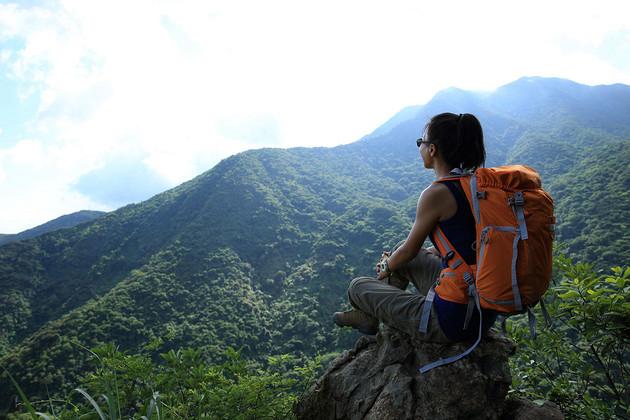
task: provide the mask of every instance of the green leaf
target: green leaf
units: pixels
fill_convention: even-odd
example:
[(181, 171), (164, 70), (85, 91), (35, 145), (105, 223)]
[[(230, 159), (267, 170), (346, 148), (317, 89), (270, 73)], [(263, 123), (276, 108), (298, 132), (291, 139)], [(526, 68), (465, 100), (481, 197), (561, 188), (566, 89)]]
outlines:
[(80, 388), (75, 388), (74, 391), (76, 391), (83, 395), (94, 408), (96, 412), (102, 420), (106, 420), (106, 418), (104, 414), (99, 406), (96, 402), (87, 392)]
[(573, 290), (570, 290), (567, 292), (559, 295), (560, 298), (565, 299), (570, 299), (578, 297), (580, 297), (580, 295), (577, 291)]

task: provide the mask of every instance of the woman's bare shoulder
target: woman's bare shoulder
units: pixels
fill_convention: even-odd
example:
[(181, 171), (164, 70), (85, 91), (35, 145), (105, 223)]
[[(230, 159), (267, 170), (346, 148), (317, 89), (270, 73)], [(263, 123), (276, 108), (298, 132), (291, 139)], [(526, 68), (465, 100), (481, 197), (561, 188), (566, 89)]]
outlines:
[(449, 189), (444, 184), (440, 183), (433, 183), (427, 187), (421, 194), (419, 199), (425, 201), (423, 200), (427, 200), (431, 202), (444, 200), (451, 196)]
[(457, 209), (457, 204), (448, 187), (441, 183), (433, 183), (424, 190), (420, 196), (418, 203), (418, 211), (422, 208), (430, 208), (437, 212), (439, 216), (439, 220), (443, 220), (448, 219), (456, 213)]

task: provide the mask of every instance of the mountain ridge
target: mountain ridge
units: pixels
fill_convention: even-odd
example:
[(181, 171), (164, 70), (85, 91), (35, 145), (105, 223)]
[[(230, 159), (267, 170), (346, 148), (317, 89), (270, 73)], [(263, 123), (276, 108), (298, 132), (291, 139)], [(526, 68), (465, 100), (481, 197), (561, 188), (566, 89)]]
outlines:
[[(305, 356), (346, 346), (353, 336), (332, 327), (328, 314), (346, 304), (345, 289), (351, 277), (370, 274), (372, 264), (382, 251), (406, 236), (420, 191), (433, 180), (430, 171), (422, 171), (415, 142), (427, 120), (442, 104), (431, 102), (418, 109), (415, 119), (407, 118), (417, 111), (412, 107), (357, 142), (332, 148), (263, 149), (247, 151), (220, 161), (215, 167), (191, 180), (140, 203), (128, 205), (85, 225), (0, 247), (0, 363), (21, 379), (30, 395), (43, 395), (45, 384), (58, 391), (70, 385), (84, 367), (87, 355), (72, 346), (75, 341), (89, 347), (115, 339), (124, 350), (138, 350), (160, 339), (164, 342), (152, 351), (198, 345), (208, 358), (216, 357), (225, 346), (242, 347), (248, 357), (287, 353)], [(561, 175), (574, 176), (583, 158), (597, 150), (599, 160), (609, 153), (615, 168), (621, 165), (628, 149), (630, 124), (609, 132), (584, 120), (571, 118), (548, 125), (524, 122), (496, 112), (482, 97), (477, 110), (486, 134), (489, 167), (515, 160), (541, 168), (546, 185), (563, 187), (559, 208), (574, 215), (572, 184)], [(583, 228), (564, 231), (576, 252), (589, 241)], [(0, 406), (11, 396), (10, 386), (0, 385)], [(589, 226), (597, 215), (583, 214), (578, 226)], [(560, 146), (573, 151), (564, 159), (558, 159), (556, 152)], [(549, 150), (548, 158), (539, 155), (541, 144)], [(607, 263), (614, 256), (606, 249), (602, 253)], [(605, 189), (607, 184), (599, 180), (596, 188)], [(623, 90), (630, 99), (630, 86)], [(618, 183), (626, 185), (621, 174)]]
[(90, 210), (81, 210), (76, 212), (64, 215), (51, 220), (35, 227), (13, 234), (0, 234), (0, 246), (8, 243), (33, 238), (56, 230), (70, 228), (80, 224), (89, 222), (103, 216), (106, 212)]

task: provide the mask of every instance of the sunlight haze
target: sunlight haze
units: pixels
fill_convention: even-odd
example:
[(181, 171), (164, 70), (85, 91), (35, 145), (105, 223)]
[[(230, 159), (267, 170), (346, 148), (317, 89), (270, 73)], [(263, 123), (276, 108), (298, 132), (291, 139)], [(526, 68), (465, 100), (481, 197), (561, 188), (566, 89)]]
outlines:
[(58, 1), (0, 2), (0, 233), (15, 233), (78, 210), (112, 210), (128, 203), (140, 201), (197, 176), (228, 156), (248, 149), (265, 147), (334, 146), (359, 140), (406, 106), (426, 103), (437, 91), (452, 86), (469, 90), (491, 90), (524, 76), (560, 77), (591, 85), (630, 82), (630, 4), (626, 1), (441, 2), (411, 1), (324, 1), (312, 2), (290, 1)]

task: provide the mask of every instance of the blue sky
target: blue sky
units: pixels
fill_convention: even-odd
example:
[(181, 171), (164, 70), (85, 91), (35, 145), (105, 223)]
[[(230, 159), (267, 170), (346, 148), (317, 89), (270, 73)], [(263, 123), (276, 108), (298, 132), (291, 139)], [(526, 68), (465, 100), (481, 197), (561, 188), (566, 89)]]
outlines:
[(111, 210), (130, 202), (140, 201), (206, 171), (223, 158), (246, 149), (264, 147), (329, 146), (356, 141), (406, 106), (426, 103), (437, 91), (451, 86), (474, 90), (490, 90), (524, 76), (562, 77), (588, 84), (630, 83), (630, 3), (623, 1), (450, 1), (271, 1), (148, 1), (47, 0), (22, 2), (0, 1), (0, 233), (14, 233), (81, 209)]

